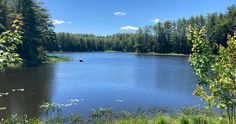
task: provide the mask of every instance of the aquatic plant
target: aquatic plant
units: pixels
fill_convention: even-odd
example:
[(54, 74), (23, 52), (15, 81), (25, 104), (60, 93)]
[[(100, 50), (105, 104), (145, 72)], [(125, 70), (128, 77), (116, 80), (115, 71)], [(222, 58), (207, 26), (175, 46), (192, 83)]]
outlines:
[(108, 107), (104, 107), (106, 108), (100, 108), (96, 110), (93, 109), (92, 111), (93, 111), (92, 117), (95, 118), (111, 118), (113, 113), (112, 108)]
[(0, 111), (5, 110), (8, 108), (6, 107), (0, 107)]
[(49, 103), (45, 103), (39, 106), (40, 110), (46, 113), (46, 115), (50, 112), (59, 112), (63, 109), (61, 108), (62, 106), (60, 104), (52, 103), (53, 104)]
[(70, 103), (63, 104), (59, 103), (45, 103), (39, 106), (39, 109), (47, 115), (50, 113), (56, 112), (60, 112), (64, 109), (68, 107), (74, 106), (78, 104), (80, 101), (84, 101), (84, 99), (70, 99), (66, 101)]
[(12, 92), (24, 92), (26, 90), (22, 88), (23, 89), (12, 89)]
[(73, 114), (71, 114), (68, 118), (71, 123), (77, 123), (82, 121), (83, 119), (81, 115)]
[(5, 96), (9, 95), (9, 92), (5, 92), (7, 93), (0, 93), (0, 96)]
[(148, 112), (153, 116), (156, 115), (165, 114), (172, 113), (172, 112), (169, 108), (165, 107), (151, 107)]
[(115, 112), (114, 114), (114, 118), (119, 119), (126, 119), (130, 118), (134, 116), (135, 115), (127, 111), (122, 111), (120, 112)]
[[(64, 123), (73, 124), (84, 123), (84, 124), (88, 123), (95, 124), (227, 124), (227, 120), (224, 116), (210, 115), (207, 116), (199, 113), (199, 115), (196, 115), (196, 114), (192, 112), (188, 112), (187, 114), (181, 113), (179, 113), (180, 111), (179, 109), (178, 113), (160, 114), (157, 110), (156, 112), (159, 113), (153, 116), (149, 116), (148, 112), (143, 113), (144, 109), (141, 109), (141, 115), (139, 114), (140, 112), (140, 108), (138, 108), (138, 115), (137, 112), (126, 112), (128, 111), (114, 112), (111, 108), (107, 107), (104, 107), (106, 108), (102, 108), (96, 109), (92, 111), (90, 116), (86, 117), (84, 117), (78, 114), (74, 114), (64, 115), (60, 114), (56, 115), (47, 115), (46, 117), (40, 118), (30, 118), (26, 116), (15, 115), (9, 118), (1, 120), (0, 123), (5, 124), (66, 124)], [(190, 109), (190, 107), (186, 110), (191, 111), (195, 111), (194, 108)]]
[(140, 116), (145, 114), (145, 110), (143, 110), (141, 106), (139, 106), (136, 111), (136, 115), (139, 115)]

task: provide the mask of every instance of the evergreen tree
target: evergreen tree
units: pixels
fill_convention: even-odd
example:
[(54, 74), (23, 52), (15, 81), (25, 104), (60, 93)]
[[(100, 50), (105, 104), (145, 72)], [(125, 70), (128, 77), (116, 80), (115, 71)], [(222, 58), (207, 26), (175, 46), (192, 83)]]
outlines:
[(18, 10), (22, 15), (24, 24), (23, 29), (24, 34), (23, 35), (23, 43), (19, 48), (19, 52), (22, 57), (27, 63), (34, 64), (40, 63), (46, 59), (46, 55), (44, 46), (46, 45), (53, 44), (54, 41), (55, 43), (55, 35), (53, 31), (53, 26), (51, 21), (47, 12), (48, 11), (43, 8), (42, 8), (40, 4), (33, 0), (20, 0), (19, 2), (20, 4)]

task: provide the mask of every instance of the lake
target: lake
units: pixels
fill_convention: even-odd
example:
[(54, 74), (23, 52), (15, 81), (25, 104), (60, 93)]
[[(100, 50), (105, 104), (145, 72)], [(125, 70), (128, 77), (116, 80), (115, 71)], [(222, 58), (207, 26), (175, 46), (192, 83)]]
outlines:
[[(146, 109), (154, 106), (167, 107), (173, 109), (189, 106), (194, 106), (202, 103), (200, 98), (192, 96), (197, 80), (193, 73), (188, 61), (188, 57), (156, 56), (137, 55), (129, 53), (121, 53), (117, 52), (113, 53), (105, 52), (96, 52), (92, 53), (61, 53), (49, 54), (51, 55), (71, 57), (72, 61), (49, 64), (33, 67), (26, 67), (14, 70), (10, 70), (0, 73), (0, 93), (9, 93), (8, 95), (0, 97), (0, 107), (6, 107), (6, 110), (0, 111), (0, 117), (7, 117), (13, 114), (27, 114), (30, 116), (40, 116), (41, 114), (38, 106), (46, 102), (53, 103), (64, 104), (65, 108), (63, 110), (64, 113), (78, 113), (85, 115), (93, 109), (104, 107), (111, 107), (116, 111), (126, 110), (129, 111), (135, 111), (140, 106)], [(80, 59), (84, 59), (83, 63), (78, 62)]]

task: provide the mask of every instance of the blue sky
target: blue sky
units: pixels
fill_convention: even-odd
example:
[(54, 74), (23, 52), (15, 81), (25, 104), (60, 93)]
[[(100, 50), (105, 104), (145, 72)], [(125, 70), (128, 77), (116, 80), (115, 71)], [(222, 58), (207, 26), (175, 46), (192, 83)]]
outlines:
[(38, 0), (45, 3), (45, 7), (48, 9), (55, 24), (55, 31), (58, 32), (86, 33), (92, 33), (96, 35), (107, 35), (116, 33), (121, 32), (134, 32), (137, 28), (152, 24), (159, 21), (170, 20), (175, 20), (183, 17), (187, 18), (191, 16), (203, 14), (204, 16), (208, 13), (215, 12), (226, 12), (228, 5), (236, 4), (236, 0)]

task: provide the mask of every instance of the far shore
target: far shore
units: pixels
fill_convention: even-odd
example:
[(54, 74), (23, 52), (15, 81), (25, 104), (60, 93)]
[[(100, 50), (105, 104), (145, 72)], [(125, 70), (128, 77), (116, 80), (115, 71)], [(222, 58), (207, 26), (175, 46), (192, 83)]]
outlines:
[(115, 53), (119, 52), (122, 53), (129, 53), (139, 55), (155, 56), (174, 56), (185, 57), (189, 57), (190, 54), (173, 53), (157, 53), (153, 52), (147, 53), (142, 53), (132, 52), (118, 51), (106, 50), (108, 51), (82, 51), (84, 52), (80, 51), (70, 51), (72, 52), (66, 51), (60, 51), (48, 52), (51, 53), (78, 53), (76, 52), (81, 53), (89, 53), (100, 52)]

